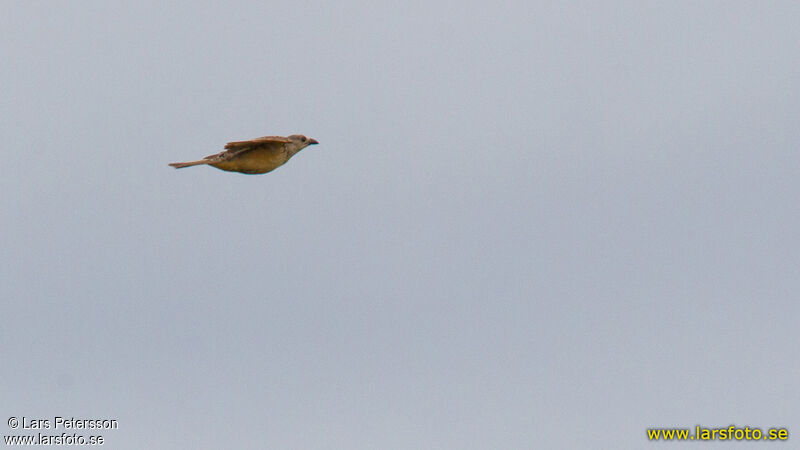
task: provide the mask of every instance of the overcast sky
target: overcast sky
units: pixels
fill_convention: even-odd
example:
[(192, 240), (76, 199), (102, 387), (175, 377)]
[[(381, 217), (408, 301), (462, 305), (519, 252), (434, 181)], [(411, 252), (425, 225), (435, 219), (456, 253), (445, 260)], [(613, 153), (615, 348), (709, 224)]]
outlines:
[[(788, 427), (793, 442), (800, 431), (800, 57), (800, 3), (788, 1), (514, 2), (435, 1), (413, 2), (8, 2), (0, 8), (0, 132), (2, 138), (0, 242), (0, 429), (8, 435), (7, 417), (115, 418), (120, 429), (104, 432), (107, 449), (395, 449), (646, 448), (649, 427)], [(248, 176), (202, 167), (176, 171), (166, 165), (218, 152), (227, 141), (301, 132), (320, 141), (271, 174)], [(711, 443), (669, 444), (670, 448), (705, 448)], [(769, 449), (793, 444), (763, 443)]]

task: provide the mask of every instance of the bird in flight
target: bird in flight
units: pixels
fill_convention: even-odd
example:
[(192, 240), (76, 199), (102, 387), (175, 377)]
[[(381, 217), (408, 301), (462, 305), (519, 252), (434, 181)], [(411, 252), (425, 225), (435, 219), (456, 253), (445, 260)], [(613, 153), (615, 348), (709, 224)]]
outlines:
[(318, 144), (317, 140), (301, 135), (292, 135), (287, 137), (275, 136), (267, 136), (244, 141), (230, 142), (226, 144), (224, 151), (195, 161), (174, 163), (168, 165), (177, 168), (182, 168), (200, 165), (208, 165), (222, 170), (250, 174), (261, 174), (269, 172), (284, 164), (293, 156), (301, 150), (310, 145)]

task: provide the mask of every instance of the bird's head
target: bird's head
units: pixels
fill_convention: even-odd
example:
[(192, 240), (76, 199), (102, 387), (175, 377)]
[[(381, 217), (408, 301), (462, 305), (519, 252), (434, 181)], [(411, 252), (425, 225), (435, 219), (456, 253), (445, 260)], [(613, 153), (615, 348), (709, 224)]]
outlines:
[(292, 142), (293, 145), (296, 149), (296, 151), (302, 150), (304, 148), (310, 145), (318, 144), (318, 141), (312, 138), (307, 138), (306, 136), (297, 134), (299, 135), (292, 135), (288, 137)]

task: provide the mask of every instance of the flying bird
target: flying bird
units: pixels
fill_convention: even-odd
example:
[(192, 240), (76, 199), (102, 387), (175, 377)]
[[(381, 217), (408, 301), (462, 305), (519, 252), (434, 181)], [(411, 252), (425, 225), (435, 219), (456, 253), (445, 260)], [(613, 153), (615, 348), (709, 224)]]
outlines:
[(229, 142), (225, 146), (225, 151), (195, 161), (174, 163), (168, 165), (177, 168), (182, 168), (200, 165), (208, 165), (222, 170), (250, 174), (261, 174), (269, 172), (284, 164), (293, 156), (301, 150), (310, 145), (318, 144), (317, 140), (301, 135), (292, 135), (287, 137), (275, 136), (267, 136), (244, 141)]

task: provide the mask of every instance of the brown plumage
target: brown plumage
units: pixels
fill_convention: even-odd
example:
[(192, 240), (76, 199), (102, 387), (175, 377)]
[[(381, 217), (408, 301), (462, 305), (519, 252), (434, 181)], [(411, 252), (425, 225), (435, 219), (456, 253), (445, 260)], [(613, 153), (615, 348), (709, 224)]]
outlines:
[(208, 165), (222, 170), (250, 174), (261, 174), (269, 172), (284, 164), (293, 156), (304, 148), (310, 145), (319, 144), (316, 140), (300, 135), (292, 135), (287, 137), (273, 136), (267, 136), (245, 141), (228, 142), (225, 146), (225, 151), (195, 161), (174, 163), (168, 165), (177, 168), (182, 168), (200, 165)]

